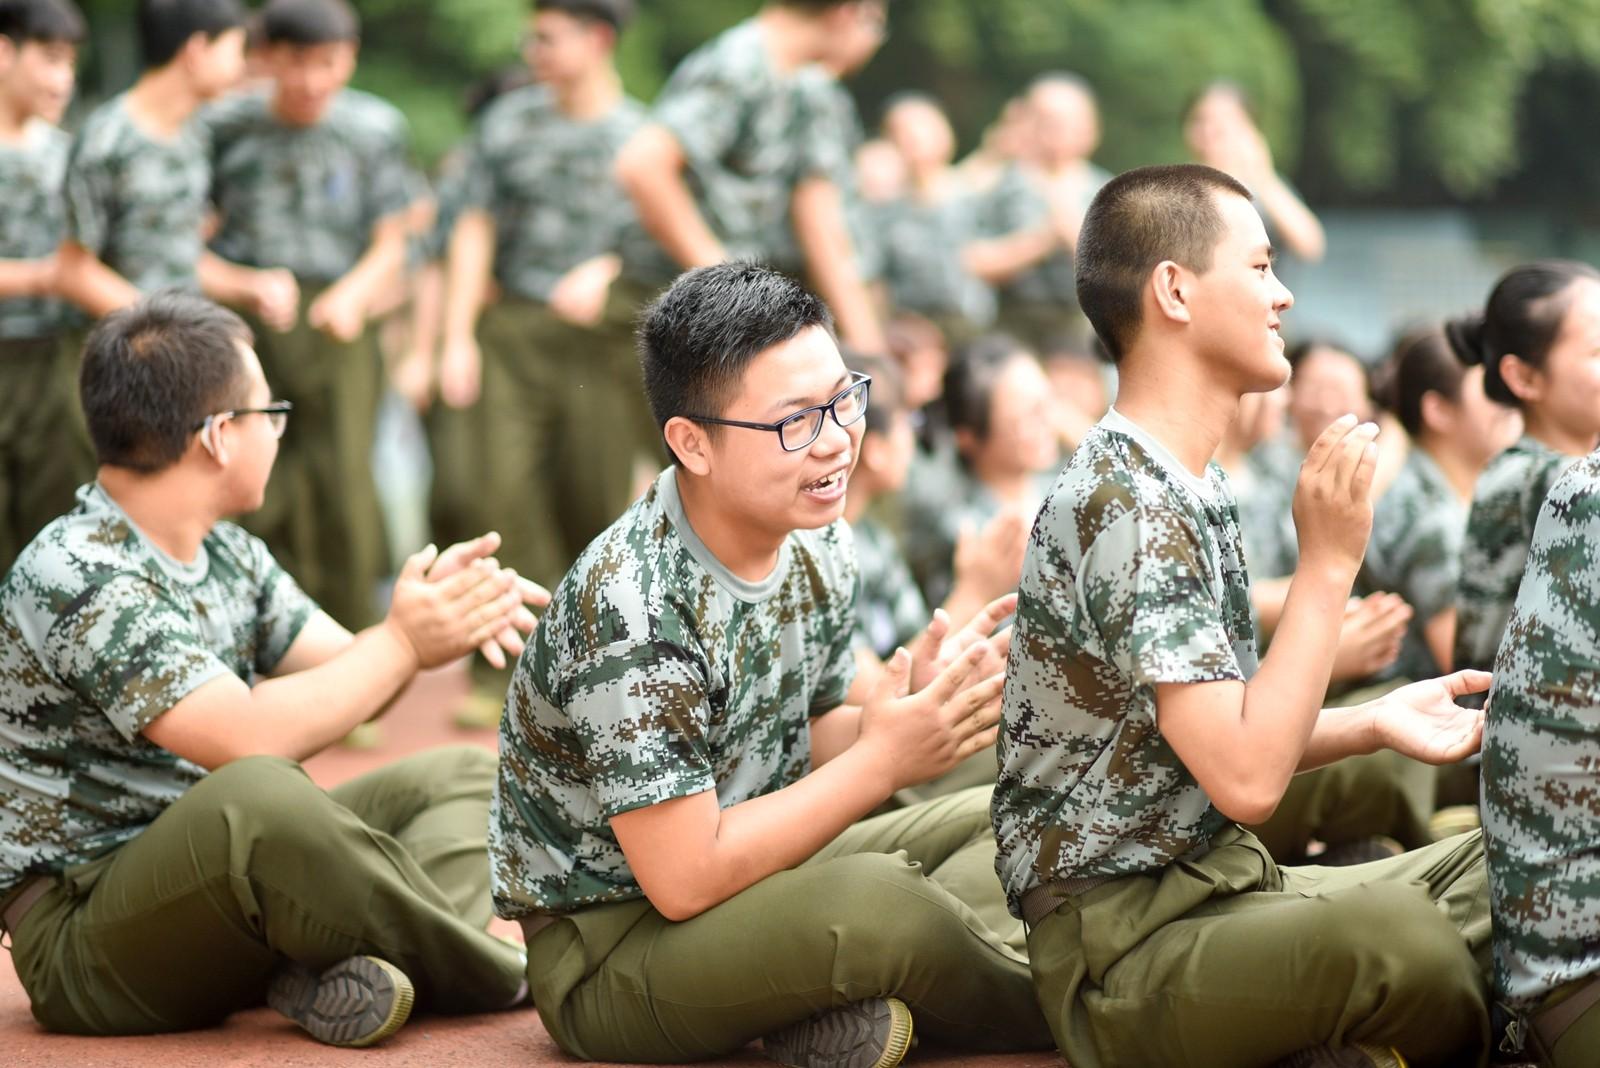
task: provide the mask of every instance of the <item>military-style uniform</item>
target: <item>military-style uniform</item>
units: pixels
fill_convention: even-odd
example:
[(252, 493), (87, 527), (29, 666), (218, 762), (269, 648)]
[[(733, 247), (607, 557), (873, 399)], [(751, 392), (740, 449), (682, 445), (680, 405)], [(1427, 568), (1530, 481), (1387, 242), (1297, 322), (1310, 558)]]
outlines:
[[(999, 295), (999, 316), (1002, 327), (1040, 352), (1083, 329), (1084, 319), (1077, 303), (1074, 259), (1069, 251), (1060, 248), (1001, 287)], [(1005, 233), (1040, 225), (1049, 219), (1049, 204), (1041, 185), (1044, 179), (1021, 165), (1011, 164), (988, 199), (996, 214), (993, 231)], [(1112, 178), (1111, 173), (1088, 163), (1089, 178), (1079, 209), (1085, 213), (1095, 194)]]
[(670, 467), (639, 502), (588, 548), (565, 579), (517, 670), (500, 730), (501, 772), (492, 807), (490, 834), (495, 908), (502, 915), (526, 920), (529, 982), (550, 1032), (568, 1054), (593, 1060), (684, 1061), (732, 1052), (761, 1035), (851, 1001), (892, 994), (910, 1003), (921, 1034), (975, 1048), (1026, 1048), (1048, 1042), (1023, 958), (1003, 941), (1014, 933), (987, 865), (994, 855), (980, 790), (857, 824), (797, 869), (775, 874), (692, 920), (670, 923), (647, 901), (609, 824), (618, 814), (713, 790), (724, 808), (789, 787), (811, 769), (809, 721), (841, 705), (853, 676), (855, 566), (846, 525), (791, 533), (769, 578), (753, 582), (735, 577), (710, 553), (687, 522)]
[(209, 1026), (237, 1009), (260, 1004), (270, 977), (285, 959), (323, 968), (353, 954), (375, 953), (403, 968), (433, 1005), (446, 1010), (481, 1011), (508, 1006), (519, 984), (517, 953), (482, 930), (490, 914), (484, 830), (495, 761), (480, 750), (444, 750), (405, 761), (324, 794), (294, 762), (259, 756), (232, 761), (212, 774), (148, 740), (142, 732), (192, 691), (229, 672), (249, 681), (272, 673), (317, 609), (259, 541), (228, 522), (213, 527), (194, 562), (177, 562), (150, 543), (100, 486), (82, 488), (78, 508), (46, 527), (0, 585), (0, 906), (8, 908), (42, 883), (46, 891), (10, 931), (17, 972), (40, 1023), (51, 1030), (89, 1034), (149, 1033)]
[(252, 320), (264, 372), (277, 395), (296, 404), (297, 419), (282, 443), (262, 509), (246, 521), (331, 615), (354, 630), (378, 619), (375, 588), (389, 572), (389, 553), (371, 463), (384, 372), (372, 329), (349, 344), (335, 340), (304, 321), (312, 301), (355, 266), (370, 247), (374, 225), (409, 208), (417, 188), (406, 121), (389, 103), (348, 88), (336, 97), (319, 123), (305, 128), (282, 123), (272, 112), (271, 89), (228, 97), (200, 113), (208, 135), (212, 173), (210, 192), (221, 221), (211, 247), (223, 258), (255, 268), (288, 268), (300, 283), (301, 305), (297, 325), (284, 334)]
[(855, 623), (857, 647), (867, 649), (886, 661), (899, 648), (907, 646), (928, 626), (932, 616), (894, 536), (881, 522), (869, 516), (852, 525), (859, 572)]
[(1457, 623), (1454, 647), (1454, 669), (1491, 670), (1523, 576), (1534, 525), (1549, 488), (1576, 458), (1557, 452), (1526, 435), (1491, 461), (1476, 484), (1467, 522), (1461, 554), (1460, 579), (1456, 597)]
[[(72, 506), (74, 488), (90, 475), (92, 467), (78, 402), (75, 375), (77, 361), (58, 344), (67, 310), (54, 299), (20, 298), (0, 301), (0, 576), (6, 571), (25, 545), (51, 520)], [(7, 192), (0, 204), (0, 260), (38, 260), (54, 255), (65, 229), (63, 187), (71, 138), (46, 122), (29, 123), (19, 144), (0, 144), (0, 187)]]
[(1014, 913), (1024, 918), (1038, 994), (1062, 1053), (1077, 1066), (1265, 1064), (1299, 1049), (1352, 1040), (1394, 1045), (1419, 1065), (1455, 1064), (1483, 1047), (1488, 1022), (1476, 949), (1488, 954), (1481, 839), (1471, 834), (1379, 863), (1348, 868), (1278, 868), (1255, 838), (1223, 817), (1162, 735), (1157, 720), (1156, 685), (1247, 680), (1256, 668), (1256, 647), (1237, 511), (1226, 477), (1216, 465), (1198, 478), (1150, 435), (1114, 410), (1082, 442), (1043, 507), (1027, 552), (1003, 704), (993, 816), (999, 844), (997, 870)]
[(460, 208), (487, 212), (495, 221), (494, 275), (502, 296), (482, 314), (478, 334), (482, 354), (485, 518), (506, 539), (501, 559), (534, 580), (553, 587), (584, 547), (628, 507), (635, 457), (659, 452), (659, 432), (648, 413), (633, 337), (637, 300), (625, 287), (613, 287), (602, 322), (593, 328), (567, 323), (547, 306), (553, 290), (567, 271), (598, 256), (648, 244), (628, 198), (612, 176), (618, 150), (645, 121), (644, 107), (627, 97), (594, 121), (575, 121), (562, 113), (548, 87), (530, 86), (506, 93), (485, 110), (472, 135)]
[(1600, 454), (1591, 454), (1565, 470), (1550, 489), (1536, 520), (1522, 580), (1496, 662), (1483, 748), (1483, 801), (1494, 926), (1494, 986), (1498, 999), (1531, 1018), (1535, 1040), (1551, 1065), (1568, 1068), (1591, 1064), (1600, 1045), (1600, 1010), (1589, 1009), (1560, 1037), (1548, 1034), (1549, 1016), (1569, 1000), (1575, 1006), (1600, 971), (1600, 819), (1591, 800), (1600, 786), (1593, 759), (1600, 737), (1600, 567)]
[[(806, 138), (828, 143), (831, 147), (821, 157), (832, 160), (835, 168), (828, 176), (839, 190), (859, 275), (864, 284), (882, 279), (885, 267), (879, 219), (861, 195), (855, 165), (855, 154), (865, 139), (865, 133), (855, 101), (844, 85), (818, 68), (807, 68), (800, 77), (810, 126)], [(787, 233), (793, 233), (792, 216)]]
[(1276, 579), (1292, 575), (1298, 563), (1298, 538), (1293, 519), (1293, 499), (1304, 454), (1286, 440), (1276, 439), (1261, 444), (1246, 456), (1245, 468), (1248, 487), (1235, 484), (1246, 560), (1250, 574), (1258, 579)]
[(965, 246), (987, 236), (982, 226), (982, 206), (977, 197), (956, 191), (931, 202), (910, 194), (886, 206), (880, 217), (885, 276), (894, 306), (921, 314), (937, 323), (952, 343), (958, 344), (994, 324), (997, 306), (994, 289), (968, 269), (963, 260)]

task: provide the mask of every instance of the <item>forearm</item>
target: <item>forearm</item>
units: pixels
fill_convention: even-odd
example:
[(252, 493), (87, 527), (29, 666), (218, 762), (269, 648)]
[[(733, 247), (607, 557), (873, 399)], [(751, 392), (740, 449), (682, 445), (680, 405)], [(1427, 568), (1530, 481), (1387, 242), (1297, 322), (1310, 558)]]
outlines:
[(970, 243), (962, 249), (962, 258), (967, 270), (988, 284), (1001, 286), (1046, 258), (1058, 245), (1055, 233), (1048, 227)]
[(432, 367), (441, 335), (445, 299), (444, 295), (445, 287), (444, 267), (436, 262), (424, 264), (413, 276), (410, 327), (410, 351)]
[(1271, 178), (1260, 183), (1261, 187), (1255, 191), (1264, 213), (1276, 228), (1287, 248), (1301, 259), (1311, 262), (1321, 261), (1325, 251), (1325, 235), (1320, 222), (1310, 210), (1277, 175), (1273, 174)]
[(72, 241), (67, 241), (59, 252), (59, 277), (58, 288), (61, 295), (95, 318), (100, 318), (140, 300), (140, 291), (117, 272), (103, 263), (96, 255)]
[(1369, 703), (1351, 707), (1323, 709), (1318, 716), (1302, 757), (1296, 770), (1302, 772), (1329, 765), (1347, 757), (1374, 753), (1380, 748), (1374, 726), (1373, 711)]
[(46, 258), (37, 260), (0, 259), (0, 299), (14, 299), (47, 296), (51, 288), (51, 260)]
[(886, 352), (887, 348), (881, 325), (866, 287), (861, 279), (839, 192), (833, 182), (820, 178), (811, 178), (802, 182), (795, 192), (792, 205), (796, 239), (818, 293), (834, 312), (842, 335), (848, 342), (867, 352)]
[(396, 281), (403, 277), (408, 239), (407, 220), (403, 213), (379, 221), (374, 227), (371, 244), (357, 263), (330, 287), (351, 291), (363, 307), (370, 309), (395, 287)]
[(860, 724), (860, 706), (846, 704), (822, 715), (812, 718), (809, 725), (811, 748), (811, 761), (813, 768), (822, 766), (845, 752), (859, 738)]
[(1276, 631), (1283, 614), (1287, 595), (1292, 581), (1290, 577), (1251, 583), (1251, 601), (1259, 622), (1263, 638), (1270, 640)]
[(462, 214), (451, 233), (445, 270), (445, 287), (442, 320), (444, 339), (470, 338), (475, 334), (478, 317), (486, 303), (494, 256), (494, 223), (486, 212), (474, 210)]
[(203, 252), (197, 264), (197, 274), (202, 292), (214, 301), (235, 307), (248, 309), (254, 303), (254, 291), (251, 281), (255, 269), (227, 261), (209, 250)]
[(663, 128), (654, 127), (641, 131), (619, 154), (616, 175), (624, 190), (633, 201), (641, 224), (650, 235), (685, 269), (716, 264), (726, 259), (725, 251), (703, 216), (685, 177), (685, 161), (676, 140)]

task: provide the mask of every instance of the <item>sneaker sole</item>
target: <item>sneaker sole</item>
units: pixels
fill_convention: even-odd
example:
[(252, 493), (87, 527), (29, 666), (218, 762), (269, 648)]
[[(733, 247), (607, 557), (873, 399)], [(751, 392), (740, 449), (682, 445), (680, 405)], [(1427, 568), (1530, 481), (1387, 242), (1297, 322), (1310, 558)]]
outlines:
[[(913, 1021), (909, 1007), (897, 998), (888, 997), (854, 1003), (785, 1029), (777, 1036), (767, 1038), (763, 1044), (767, 1057), (792, 1068), (895, 1068), (902, 1063), (914, 1044)], [(888, 1032), (879, 1049), (875, 1036), (886, 1024)]]
[(409, 1018), (414, 1002), (414, 989), (406, 974), (391, 964), (378, 958), (363, 956), (345, 960), (318, 975), (300, 970), (285, 972), (275, 979), (268, 993), (268, 1005), (301, 1026), (310, 1036), (328, 1045), (349, 1048), (364, 1048), (382, 1041), (397, 1032)]

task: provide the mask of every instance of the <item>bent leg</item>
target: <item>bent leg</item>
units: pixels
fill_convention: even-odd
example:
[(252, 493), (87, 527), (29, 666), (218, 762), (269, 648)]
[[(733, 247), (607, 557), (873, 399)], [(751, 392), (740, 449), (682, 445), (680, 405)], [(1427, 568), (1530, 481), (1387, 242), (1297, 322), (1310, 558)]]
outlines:
[(1314, 838), (1333, 846), (1376, 836), (1391, 837), (1408, 851), (1432, 843), (1427, 822), (1433, 811), (1435, 768), (1387, 751), (1349, 759), (1293, 777), (1273, 817), (1264, 824), (1250, 828), (1280, 865), (1305, 862), (1307, 844)]

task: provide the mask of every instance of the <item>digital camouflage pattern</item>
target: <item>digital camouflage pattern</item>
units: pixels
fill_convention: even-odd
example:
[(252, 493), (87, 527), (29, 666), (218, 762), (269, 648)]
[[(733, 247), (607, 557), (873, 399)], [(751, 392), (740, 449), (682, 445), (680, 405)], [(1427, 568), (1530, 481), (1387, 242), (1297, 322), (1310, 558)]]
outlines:
[(540, 627), (516, 668), (500, 730), (500, 770), (489, 821), (494, 908), (503, 917), (566, 911), (643, 896), (609, 825), (612, 816), (713, 789), (724, 809), (793, 784), (810, 770), (809, 720), (842, 704), (854, 674), (852, 639), (856, 567), (846, 524), (790, 534), (770, 578), (751, 584), (729, 574), (704, 546), (686, 521), (676, 486), (676, 468), (667, 468), (647, 493), (585, 551), (560, 584)]
[(629, 199), (613, 175), (616, 154), (646, 121), (647, 111), (638, 102), (626, 97), (598, 120), (578, 122), (561, 113), (548, 87), (535, 85), (512, 90), (489, 105), (474, 128), (461, 207), (489, 212), (496, 222), (495, 276), (503, 288), (516, 295), (545, 303), (560, 278), (570, 269), (601, 254), (622, 251), (625, 242), (648, 242)]
[(1303, 456), (1288, 440), (1276, 439), (1262, 444), (1248, 454), (1245, 461), (1248, 489), (1235, 482), (1246, 560), (1250, 574), (1257, 580), (1284, 578), (1293, 574), (1298, 564), (1298, 539), (1292, 512), (1293, 500)]
[[(1041, 177), (1018, 165), (1012, 165), (1005, 173), (990, 199), (997, 212), (992, 228), (995, 233), (1010, 233), (1043, 225), (1049, 220), (1049, 206)], [(1076, 306), (1077, 300), (1074, 257), (1066, 248), (1059, 248), (1041, 262), (1026, 270), (1002, 288), (1006, 299), (1028, 304)], [(1089, 178), (1078, 210), (1085, 212), (1096, 193), (1113, 177), (1111, 173), (1092, 164), (1087, 164)]]
[(1525, 1011), (1564, 983), (1600, 973), (1600, 809), (1594, 801), (1600, 790), (1600, 597), (1600, 454), (1592, 454), (1567, 469), (1550, 490), (1535, 525), (1525, 571), (1496, 662), (1482, 751), (1484, 820), (1494, 935), (1494, 984), (1498, 997)]
[(896, 539), (882, 523), (868, 517), (852, 525), (859, 575), (856, 608), (856, 641), (858, 647), (870, 650), (881, 659), (887, 659), (900, 647), (908, 645), (929, 625), (931, 614)]
[(179, 564), (152, 546), (98, 484), (81, 488), (77, 507), (44, 529), (0, 583), (0, 897), (28, 875), (54, 873), (102, 854), (133, 838), (206, 773), (203, 769), (146, 740), (140, 731), (201, 685), (230, 671), (248, 682), (274, 668), (316, 609), (259, 541), (231, 523), (220, 523), (207, 535), (194, 564)]
[(1000, 772), (991, 809), (998, 840), (997, 870), (1015, 915), (1025, 892), (1048, 880), (1154, 872), (1205, 844), (1227, 823), (1157, 729), (1155, 685), (1249, 679), (1258, 663), (1237, 509), (1226, 477), (1216, 464), (1200, 480), (1143, 430), (1113, 410), (1087, 435), (1059, 477), (1039, 516), (1026, 553), (1007, 671), (998, 746)]
[(968, 245), (987, 236), (982, 225), (982, 205), (979, 197), (955, 192), (932, 202), (910, 194), (886, 206), (878, 216), (884, 261), (884, 277), (896, 307), (935, 317), (957, 317), (978, 331), (992, 325), (998, 312), (995, 290), (967, 268), (962, 255)]
[(1575, 460), (1526, 435), (1491, 461), (1477, 482), (1468, 517), (1461, 557), (1461, 574), (1456, 598), (1457, 624), (1454, 646), (1454, 669), (1491, 670), (1521, 582), (1536, 520), (1550, 486)]
[(654, 104), (653, 118), (676, 138), (688, 162), (686, 175), (704, 218), (732, 258), (759, 260), (790, 272), (803, 267), (788, 223), (794, 189), (807, 177), (838, 175), (849, 163), (839, 160), (840, 144), (835, 137), (812, 137), (803, 73), (785, 75), (774, 69), (757, 22), (748, 20), (734, 26), (688, 56), (674, 72)]
[(204, 130), (198, 122), (191, 122), (171, 141), (157, 141), (147, 136), (133, 123), (124, 93), (97, 108), (87, 119), (73, 143), (66, 180), (66, 234), (143, 293), (171, 286), (198, 292), (197, 265), (203, 250), (202, 231), (208, 208), (210, 173)]
[[(0, 260), (37, 260), (53, 256), (65, 231), (64, 183), (71, 137), (48, 123), (36, 120), (27, 126), (21, 144), (0, 144), (0, 187), (6, 191), (0, 202)], [(55, 334), (62, 324), (62, 307), (57, 300), (31, 297), (0, 301), (0, 340), (44, 338)]]
[[(865, 133), (854, 98), (839, 81), (816, 67), (802, 72), (802, 90), (809, 131), (807, 139), (830, 145), (825, 157), (833, 161), (836, 170), (828, 175), (839, 191), (860, 277), (865, 282), (878, 281), (884, 272), (884, 255), (876, 214), (861, 196), (855, 168), (855, 153), (865, 140)], [(779, 237), (794, 242), (792, 214)]]
[(257, 268), (287, 268), (303, 281), (325, 284), (341, 278), (358, 263), (371, 244), (373, 228), (381, 220), (407, 210), (417, 195), (421, 181), (412, 163), (408, 123), (400, 111), (378, 97), (347, 88), (333, 99), (321, 120), (308, 128), (285, 124), (272, 114), (270, 89), (233, 95), (206, 108), (199, 117), (210, 137), (211, 194), (221, 221), (211, 247), (226, 260)]
[(1373, 527), (1366, 556), (1355, 584), (1355, 593), (1361, 597), (1378, 592), (1397, 592), (1414, 611), (1397, 661), (1376, 676), (1381, 679), (1403, 678), (1414, 680), (1437, 677), (1442, 671), (1424, 640), (1424, 625), (1441, 612), (1454, 608), (1468, 511), (1435, 462), (1419, 447), (1413, 447), (1394, 481), (1375, 506)]

